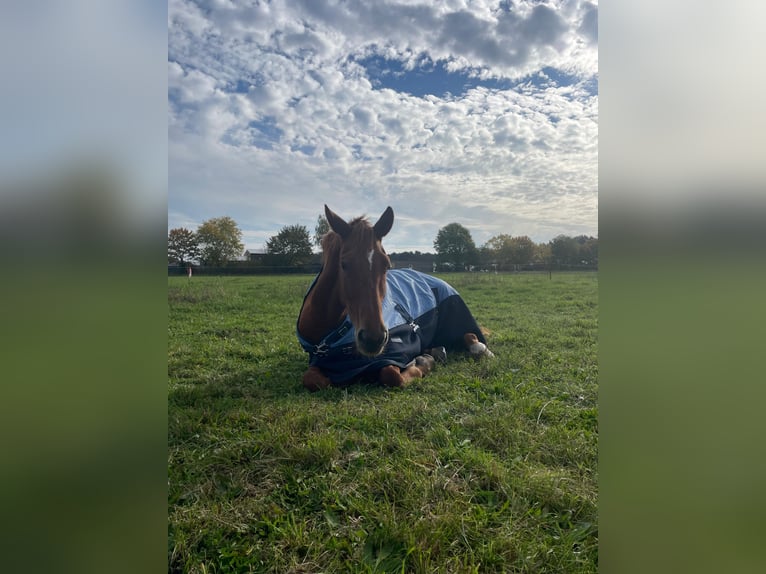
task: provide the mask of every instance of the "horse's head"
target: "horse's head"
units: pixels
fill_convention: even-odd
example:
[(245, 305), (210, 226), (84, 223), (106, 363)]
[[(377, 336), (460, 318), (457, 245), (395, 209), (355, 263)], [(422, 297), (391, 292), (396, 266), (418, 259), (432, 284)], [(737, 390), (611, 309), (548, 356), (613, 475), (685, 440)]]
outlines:
[(394, 216), (392, 208), (388, 207), (375, 224), (371, 226), (366, 219), (360, 218), (347, 222), (332, 211), (325, 204), (325, 213), (330, 227), (341, 239), (338, 267), (339, 286), (342, 300), (346, 306), (349, 317), (355, 329), (357, 351), (368, 356), (380, 355), (388, 341), (388, 331), (382, 317), (382, 302), (386, 293), (386, 272), (391, 266), (390, 260), (382, 247), (381, 240), (390, 230), (393, 224)]

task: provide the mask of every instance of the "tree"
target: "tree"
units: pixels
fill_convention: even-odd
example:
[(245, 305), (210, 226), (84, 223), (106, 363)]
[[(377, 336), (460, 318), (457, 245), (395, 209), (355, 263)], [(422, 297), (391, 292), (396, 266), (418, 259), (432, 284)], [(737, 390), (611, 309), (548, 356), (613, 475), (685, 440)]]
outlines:
[(321, 246), (322, 237), (331, 230), (328, 222), (324, 214), (320, 214), (317, 219), (317, 223), (315, 227), (314, 242), (317, 246)]
[(182, 266), (189, 262), (196, 260), (199, 256), (199, 250), (198, 239), (196, 235), (193, 231), (183, 228), (174, 228), (169, 231), (168, 236), (168, 262), (176, 262)]
[(497, 236), (492, 237), (484, 246), (487, 252), (492, 255), (493, 261), (503, 266), (520, 265), (528, 264), (533, 260), (535, 249), (535, 243), (527, 236), (512, 237), (507, 234), (502, 234)]
[(220, 266), (241, 255), (244, 246), (241, 241), (242, 234), (235, 221), (227, 216), (207, 220), (200, 225), (197, 231), (197, 235), (200, 246), (200, 256), (205, 265)]
[(312, 255), (312, 249), (310, 237), (308, 229), (302, 225), (284, 226), (277, 235), (273, 236), (268, 240), (266, 245), (267, 251), (270, 255), (277, 256), (277, 260), (284, 265), (299, 265), (308, 261)]
[(510, 242), (511, 254), (511, 262), (514, 264), (518, 264), (522, 265), (530, 263), (534, 255), (535, 245), (533, 241), (527, 236), (519, 236), (517, 237), (512, 237)]
[(578, 263), (577, 259), (578, 253), (578, 245), (574, 238), (566, 235), (559, 235), (551, 241), (551, 254), (553, 261), (559, 264), (567, 264)]
[(498, 262), (494, 252), (489, 248), (488, 244), (485, 244), (478, 248), (478, 256), (480, 264), (484, 269), (491, 269), (489, 268), (497, 269), (497, 264)]
[(581, 264), (592, 265), (596, 265), (598, 261), (598, 238), (582, 235), (575, 237), (575, 240), (578, 245), (578, 262)]
[(541, 243), (535, 245), (532, 262), (539, 265), (550, 265), (552, 261), (551, 248), (551, 243)]
[(439, 230), (433, 244), (437, 254), (439, 262), (453, 265), (457, 268), (462, 268), (466, 265), (478, 262), (478, 252), (469, 231), (459, 223), (451, 223)]

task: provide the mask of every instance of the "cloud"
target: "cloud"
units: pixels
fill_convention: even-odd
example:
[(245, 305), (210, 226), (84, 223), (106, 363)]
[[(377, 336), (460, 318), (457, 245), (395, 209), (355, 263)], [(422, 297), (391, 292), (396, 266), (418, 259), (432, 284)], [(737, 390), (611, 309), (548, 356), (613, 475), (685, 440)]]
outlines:
[[(349, 216), (378, 211), (391, 203), (399, 215), (397, 231), (421, 247), (433, 243), (427, 234), (467, 213), (461, 206), (483, 208), (474, 229), (482, 237), (512, 221), (521, 227), (499, 231), (545, 240), (568, 230), (596, 234), (598, 109), (596, 51), (592, 15), (598, 6), (588, 3), (471, 3), (471, 9), (450, 10), (442, 3), (364, 2), (336, 5), (312, 2), (277, 2), (253, 6), (245, 3), (172, 0), (169, 6), (168, 85), (169, 89), (170, 227), (174, 227), (174, 214), (188, 222), (229, 213), (247, 231), (269, 220), (285, 225), (299, 223), (312, 227), (325, 202)], [(432, 79), (450, 87), (448, 93), (429, 94), (419, 89), (406, 90), (417, 74), (424, 86)], [(417, 213), (434, 222), (436, 229), (408, 224)], [(398, 78), (399, 85), (385, 80), (387, 73)]]
[(583, 14), (580, 26), (578, 28), (578, 32), (591, 43), (594, 44), (598, 42), (598, 7), (595, 5), (587, 2), (584, 6)]

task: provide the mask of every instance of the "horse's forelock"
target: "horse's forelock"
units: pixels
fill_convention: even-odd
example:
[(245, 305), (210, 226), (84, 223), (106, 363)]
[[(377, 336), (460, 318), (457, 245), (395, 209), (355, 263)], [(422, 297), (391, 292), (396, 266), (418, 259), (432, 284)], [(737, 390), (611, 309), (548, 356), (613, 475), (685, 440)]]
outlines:
[(340, 249), (344, 242), (348, 245), (355, 246), (359, 246), (367, 252), (370, 246), (375, 244), (377, 240), (375, 236), (374, 229), (365, 216), (360, 216), (350, 221), (349, 224), (351, 231), (345, 240), (337, 233), (331, 230), (322, 237), (321, 244), (324, 257), (324, 262), (326, 265), (332, 256), (340, 253)]
[(375, 239), (373, 226), (369, 222), (366, 216), (361, 216), (351, 221), (350, 224), (352, 230), (349, 241), (356, 245), (360, 245), (366, 252), (369, 245), (374, 244)]

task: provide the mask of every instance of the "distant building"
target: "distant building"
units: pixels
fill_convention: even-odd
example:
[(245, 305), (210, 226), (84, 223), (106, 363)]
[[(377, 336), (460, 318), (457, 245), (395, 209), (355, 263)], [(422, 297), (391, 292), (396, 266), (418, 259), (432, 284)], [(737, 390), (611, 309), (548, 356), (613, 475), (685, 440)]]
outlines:
[(267, 253), (266, 249), (260, 248), (253, 248), (247, 249), (244, 253), (244, 260), (249, 262), (256, 263), (262, 263)]
[(407, 252), (391, 253), (389, 255), (394, 268), (407, 268), (429, 273), (433, 271), (433, 266), (436, 256), (432, 253), (422, 253), (418, 251), (405, 251)]

